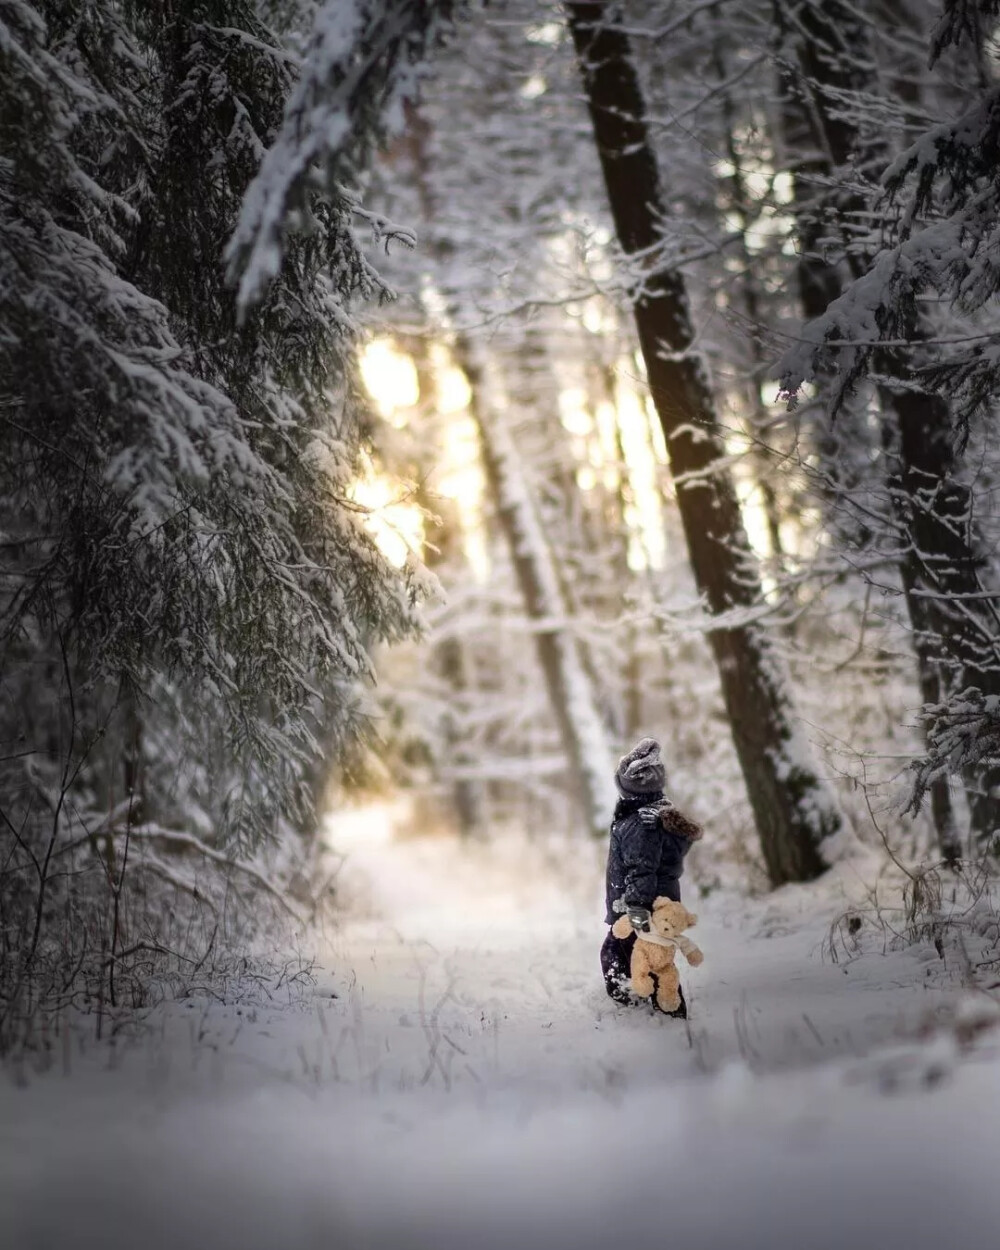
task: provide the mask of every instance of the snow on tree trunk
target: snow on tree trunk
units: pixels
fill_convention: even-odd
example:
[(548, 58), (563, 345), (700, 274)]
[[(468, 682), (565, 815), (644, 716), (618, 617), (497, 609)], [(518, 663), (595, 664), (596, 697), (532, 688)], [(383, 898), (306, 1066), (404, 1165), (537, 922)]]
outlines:
[[(451, 697), (443, 701), (439, 727), (446, 759), (453, 763), (457, 774), (450, 779), (451, 797), (460, 833), (469, 837), (484, 824), (481, 785), (464, 771), (473, 761), (469, 751), (468, 737), (455, 707), (468, 688), (467, 661), (463, 640), (454, 634), (446, 634), (435, 646), (432, 662)], [(436, 576), (450, 554), (449, 548), (457, 539), (454, 529), (438, 513), (440, 503), (427, 488), (426, 478), (421, 474), (415, 489), (415, 498), (425, 517), (424, 564)], [(424, 426), (441, 403), (437, 376), (431, 360), (428, 339), (416, 334), (405, 345), (414, 364), (418, 385), (420, 424)]]
[[(634, 313), (651, 392), (664, 433), (693, 572), (710, 614), (719, 615), (759, 603), (761, 596), (759, 574), (749, 549), (733, 481), (725, 466), (725, 449), (703, 364), (692, 351), (693, 334), (685, 285), (681, 275), (651, 266)], [(713, 629), (710, 635), (732, 733), (752, 807), (769, 876), (774, 885), (818, 876), (837, 853), (845, 821), (831, 789), (819, 774), (798, 725), (785, 666), (763, 628), (753, 623)], [(627, 254), (654, 255), (668, 211), (646, 127), (644, 101), (618, 11), (604, 3), (567, 3), (567, 10), (619, 241)]]
[(549, 699), (570, 767), (573, 791), (590, 834), (604, 837), (615, 799), (613, 784), (614, 763), (591, 681), (570, 624), (558, 572), (539, 519), (517, 447), (506, 426), (500, 406), (492, 402), (487, 370), (477, 357), (475, 346), (465, 339), (458, 344), (458, 359), (469, 381), (472, 397), (471, 408), (479, 430), (485, 475), (509, 549), (527, 615), (535, 623), (534, 640)]
[[(981, 620), (991, 606), (982, 598), (981, 563), (974, 550), (971, 493), (959, 483), (954, 421), (946, 400), (916, 387), (916, 371), (883, 352), (877, 394), (887, 424), (883, 443), (893, 448), (887, 476), (892, 521), (898, 532), (899, 572), (911, 626), (922, 699), (927, 707), (936, 706), (952, 691), (974, 684), (987, 693), (1000, 693), (1000, 672), (982, 663), (992, 632)], [(863, 134), (841, 106), (845, 93), (866, 88), (865, 57), (869, 37), (865, 22), (840, 0), (821, 0), (802, 9), (788, 47), (793, 57), (785, 63), (781, 117), (786, 154), (793, 167), (794, 215), (799, 242), (798, 280), (801, 304), (807, 321), (821, 317), (844, 290), (846, 276), (860, 277), (864, 267), (850, 251), (844, 223), (864, 219), (865, 198), (848, 185), (840, 171), (875, 154), (875, 140)], [(965, 769), (973, 831), (987, 840), (1000, 825), (996, 769)], [(959, 838), (947, 775), (937, 775), (929, 784), (932, 817), (943, 856), (951, 861), (960, 855)], [(830, 238), (839, 235), (848, 262), (843, 270), (830, 260)], [(925, 319), (917, 312), (909, 329), (915, 344), (928, 337)], [(831, 464), (825, 476), (840, 484), (843, 468)]]
[[(747, 325), (751, 328), (746, 343), (750, 373), (746, 383), (746, 415), (744, 419), (752, 440), (750, 456), (754, 479), (764, 511), (771, 555), (779, 567), (785, 556), (781, 534), (781, 514), (778, 498), (771, 478), (774, 471), (774, 460), (763, 438), (770, 416), (763, 389), (770, 378), (771, 362), (757, 328), (763, 324), (762, 308), (764, 292), (749, 239), (752, 219), (752, 199), (738, 133), (742, 124), (732, 89), (724, 89), (719, 93), (726, 155), (730, 168), (728, 176), (729, 201), (725, 210), (734, 215), (738, 226), (741, 270), (738, 289)], [(726, 83), (730, 70), (726, 63), (725, 46), (727, 35), (721, 32), (713, 43), (712, 56), (713, 66), (719, 83)], [(794, 633), (795, 625), (791, 621), (786, 629), (789, 634)]]
[[(614, 763), (597, 699), (596, 682), (583, 645), (569, 629), (570, 604), (535, 501), (526, 482), (523, 462), (498, 405), (491, 402), (487, 372), (473, 340), (461, 334), (455, 345), (456, 360), (467, 377), (471, 395), (470, 411), (478, 427), (485, 477), (506, 540), (527, 616), (533, 621), (548, 623), (534, 631), (536, 653), (543, 672), (548, 698), (570, 768), (573, 795), (589, 831), (595, 837), (605, 836), (615, 797), (613, 782)], [(411, 110), (408, 148), (422, 210), (429, 221), (436, 215), (436, 202), (427, 151), (430, 128), (417, 112)], [(544, 360), (544, 348), (538, 335), (529, 335), (518, 355), (523, 372), (515, 380), (514, 390), (529, 410), (539, 405), (539, 362)], [(441, 239), (430, 246), (440, 260), (451, 254), (451, 244)]]
[[(525, 325), (513, 324), (504, 335), (494, 334), (489, 359), (499, 366), (510, 424), (522, 463), (530, 467), (532, 500), (558, 582), (563, 614), (577, 621), (591, 613), (614, 618), (618, 606), (607, 604), (606, 594), (616, 594), (618, 579), (609, 574), (603, 516), (596, 516), (594, 505), (577, 487), (574, 462), (564, 429), (558, 417), (560, 384), (551, 356), (551, 342), (559, 328), (536, 317)], [(607, 735), (615, 739), (624, 737), (617, 714), (619, 702), (616, 674), (595, 649), (591, 633), (576, 629), (576, 651)]]
[[(998, 627), (995, 608), (987, 594), (982, 573), (985, 560), (976, 550), (972, 492), (959, 479), (955, 445), (957, 437), (948, 404), (938, 396), (901, 389), (891, 395), (898, 431), (898, 470), (889, 477), (894, 512), (906, 540), (900, 567), (921, 668), (922, 693), (927, 706), (937, 706), (945, 696), (973, 686), (986, 695), (1000, 696), (1000, 673), (994, 648)], [(1000, 827), (1000, 785), (996, 766), (967, 764), (962, 771), (968, 793), (972, 834), (988, 846)], [(957, 834), (952, 826), (950, 840), (942, 835), (941, 848), (946, 858), (957, 858), (959, 851)], [(947, 787), (947, 777), (937, 777), (930, 784), (932, 811), (937, 815), (938, 790)]]
[[(862, 87), (856, 54), (865, 47), (865, 27), (834, 0), (833, 4), (807, 6), (799, 16), (783, 66), (781, 121), (784, 160), (792, 171), (794, 219), (799, 248), (796, 272), (801, 308), (807, 321), (822, 315), (843, 290), (842, 274), (829, 255), (829, 236), (843, 234), (843, 219), (856, 219), (865, 202), (855, 189), (844, 190), (834, 173), (859, 154), (860, 137), (839, 111), (835, 118), (829, 105), (843, 92)], [(938, 704), (943, 692), (929, 641), (926, 604), (913, 593), (917, 590), (912, 559), (905, 557), (900, 561), (900, 574), (912, 629), (920, 688), (925, 705)], [(837, 417), (838, 434), (831, 429), (818, 432), (817, 447), (828, 488), (836, 495), (852, 486), (840, 451), (852, 442), (863, 448), (867, 440), (844, 428), (864, 419), (860, 404), (851, 397)], [(947, 858), (954, 857), (957, 836), (954, 811), (947, 777), (937, 777), (931, 784), (931, 813), (940, 847)], [(890, 422), (894, 417), (894, 395), (887, 389), (880, 389), (880, 400)], [(906, 530), (899, 491), (892, 491), (893, 512)], [(842, 500), (832, 500), (833, 509), (840, 512)]]

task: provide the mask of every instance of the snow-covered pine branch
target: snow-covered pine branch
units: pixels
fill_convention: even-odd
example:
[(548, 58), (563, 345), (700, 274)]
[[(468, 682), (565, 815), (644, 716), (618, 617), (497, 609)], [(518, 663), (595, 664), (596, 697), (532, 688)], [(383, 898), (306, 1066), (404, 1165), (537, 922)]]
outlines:
[(369, 421), (354, 367), (355, 325), (350, 301), (381, 295), (383, 287), (354, 239), (349, 202), (316, 189), (310, 200), (316, 231), (289, 238), (271, 284), (241, 323), (225, 278), (224, 249), (262, 156), (276, 136), (295, 80), (293, 53), (251, 0), (194, 0), (182, 6), (63, 5), (42, 0), (0, 0), (0, 290), (0, 522), (5, 552), (0, 577), (0, 738), (15, 745), (2, 762), (2, 863), (13, 884), (4, 918), (17, 986), (47, 950), (42, 920), (58, 904), (77, 909), (80, 935), (100, 921), (121, 868), (113, 848), (93, 839), (91, 856), (106, 867), (82, 889), (48, 872), (58, 849), (127, 804), (131, 821), (189, 830), (226, 855), (311, 830), (322, 768), (368, 721), (353, 686), (372, 675), (372, 645), (414, 629), (416, 579), (391, 569), (348, 499)]
[(459, 5), (451, 0), (436, 3), (420, 0), (328, 0), (317, 11), (297, 83), (289, 97), (281, 125), (246, 196), (236, 229), (227, 249), (230, 280), (239, 283), (239, 305), (244, 310), (257, 302), (282, 265), (288, 231), (317, 229), (312, 200), (318, 192), (350, 204), (349, 188), (354, 186), (376, 140), (400, 130), (406, 105), (415, 101), (428, 54), (449, 35)]
[[(913, 367), (924, 383), (949, 396), (960, 420), (965, 423), (1000, 390), (1000, 340), (977, 318), (1000, 288), (1000, 273), (995, 260), (1000, 243), (1000, 177), (996, 155), (1000, 139), (1000, 91), (992, 88), (956, 119), (933, 126), (887, 166), (882, 178), (882, 195), (878, 207), (884, 236), (866, 272), (856, 278), (821, 316), (809, 322), (778, 364), (782, 394), (792, 402), (804, 383), (831, 374), (836, 377), (838, 406), (863, 376), (878, 365), (880, 347), (899, 352), (909, 340), (917, 350), (927, 345), (927, 336), (914, 333), (921, 303), (931, 294), (971, 321), (968, 334), (954, 336), (957, 346), (969, 345), (955, 353), (918, 351)], [(970, 6), (950, 5), (948, 13)], [(952, 32), (965, 29), (963, 19)], [(946, 335), (935, 346), (947, 346)]]

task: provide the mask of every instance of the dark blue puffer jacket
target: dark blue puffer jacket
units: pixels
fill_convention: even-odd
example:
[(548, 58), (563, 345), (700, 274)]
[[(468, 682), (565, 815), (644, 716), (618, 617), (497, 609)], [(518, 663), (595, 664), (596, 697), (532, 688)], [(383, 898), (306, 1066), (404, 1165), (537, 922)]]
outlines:
[(680, 901), (679, 880), (683, 872), (683, 861), (693, 842), (701, 836), (701, 828), (664, 801), (662, 794), (645, 794), (637, 799), (619, 799), (612, 820), (606, 879), (606, 922), (612, 925), (620, 913), (612, 907), (616, 900), (623, 899), (625, 904), (650, 908), (654, 899), (660, 895)]

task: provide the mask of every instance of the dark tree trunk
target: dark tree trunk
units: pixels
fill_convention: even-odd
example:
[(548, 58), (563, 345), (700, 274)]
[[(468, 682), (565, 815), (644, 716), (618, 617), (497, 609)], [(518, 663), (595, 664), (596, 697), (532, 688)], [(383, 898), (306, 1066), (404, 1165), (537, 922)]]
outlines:
[[(894, 464), (887, 475), (892, 515), (901, 540), (900, 576), (911, 624), (921, 692), (925, 704), (936, 704), (950, 692), (973, 684), (988, 693), (1000, 693), (993, 641), (998, 628), (989, 601), (982, 598), (981, 560), (975, 553), (970, 492), (957, 481), (957, 436), (949, 406), (941, 397), (913, 388), (913, 357), (905, 365), (884, 352), (878, 392)], [(811, 3), (778, 9), (779, 22), (795, 53), (783, 79), (782, 121), (793, 177), (795, 212), (800, 250), (798, 273), (801, 305), (806, 319), (818, 318), (843, 289), (845, 277), (857, 277), (863, 268), (848, 252), (850, 221), (866, 207), (863, 195), (836, 189), (845, 184), (844, 167), (875, 153), (877, 143), (836, 112), (844, 93), (866, 86), (860, 67), (868, 33), (853, 9), (839, 0), (815, 0)], [(974, 834), (983, 841), (990, 841), (1000, 826), (1000, 773), (986, 767), (965, 777)], [(951, 861), (959, 856), (960, 844), (947, 777), (938, 777), (930, 784), (931, 810), (942, 854)], [(843, 269), (828, 260), (831, 239), (847, 256)], [(919, 319), (911, 329), (915, 346), (925, 334)], [(894, 375), (907, 380), (894, 385)]]
[[(989, 695), (1000, 695), (1000, 675), (995, 643), (1000, 627), (993, 601), (984, 595), (983, 558), (975, 549), (971, 490), (957, 479), (956, 434), (948, 404), (938, 396), (910, 390), (891, 390), (884, 384), (879, 391), (891, 400), (898, 433), (898, 471), (889, 477), (894, 513), (907, 541), (900, 566), (921, 673), (922, 694), (927, 705), (939, 703), (947, 694), (972, 686)], [(991, 765), (968, 768), (963, 774), (969, 804), (971, 831), (980, 844), (989, 848), (1000, 829), (1000, 771)], [(958, 859), (961, 849), (952, 817), (951, 839), (941, 836), (941, 850), (946, 859)], [(940, 800), (935, 790), (947, 786), (947, 778), (938, 778), (931, 785), (932, 811), (937, 818)]]
[[(711, 615), (757, 606), (762, 600), (758, 571), (750, 552), (733, 482), (725, 466), (725, 450), (704, 368), (692, 349), (693, 335), (684, 280), (678, 273), (651, 266), (634, 314), (651, 393), (663, 429), (693, 572)], [(757, 624), (715, 628), (710, 635), (733, 737), (746, 784), (771, 883), (812, 879), (827, 867), (831, 836), (841, 831), (843, 819), (833, 795), (817, 771), (797, 731), (786, 669), (765, 632)], [(660, 240), (659, 224), (669, 216), (647, 130), (643, 97), (617, 7), (606, 3), (567, 3), (567, 11), (618, 238), (626, 253), (653, 254)]]

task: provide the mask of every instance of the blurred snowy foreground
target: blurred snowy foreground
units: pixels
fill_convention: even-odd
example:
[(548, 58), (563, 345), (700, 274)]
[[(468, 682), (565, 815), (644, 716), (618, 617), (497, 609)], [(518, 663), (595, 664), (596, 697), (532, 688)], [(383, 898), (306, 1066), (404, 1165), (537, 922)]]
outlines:
[[(138, 1038), (69, 1046), (45, 1074), (25, 1066), (3, 1074), (0, 1089), (0, 1242), (5, 1250), (195, 1248), (272, 1250), (659, 1247), (799, 1250), (1000, 1246), (1000, 1039), (991, 997), (962, 986), (978, 952), (895, 945), (863, 909), (876, 863), (856, 860), (810, 888), (788, 888), (761, 901), (688, 893), (706, 963), (683, 974), (693, 1009), (690, 1024), (610, 1005), (599, 981), (600, 869), (595, 850), (578, 847), (561, 861), (528, 844), (464, 848), (447, 839), (411, 838), (392, 844), (372, 812), (331, 830), (349, 856), (340, 883), (357, 908), (336, 933), (314, 939), (320, 965), (314, 986), (255, 1005), (194, 998), (157, 1009)], [(837, 915), (867, 914), (856, 941), (841, 926), (834, 960), (826, 942)]]

